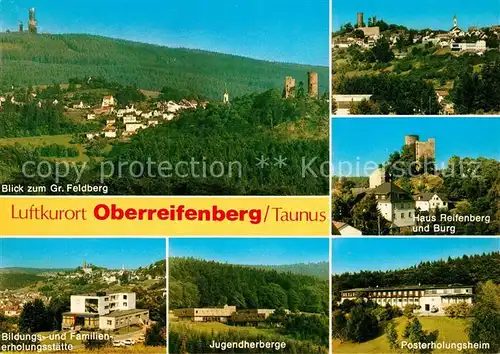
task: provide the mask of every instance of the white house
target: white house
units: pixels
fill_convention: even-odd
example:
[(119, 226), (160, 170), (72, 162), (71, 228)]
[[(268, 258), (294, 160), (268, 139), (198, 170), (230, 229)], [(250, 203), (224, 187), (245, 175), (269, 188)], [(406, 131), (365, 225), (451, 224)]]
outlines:
[(116, 282), (117, 280), (116, 276), (112, 275), (104, 275), (102, 278), (105, 282), (109, 284), (110, 283)]
[(352, 104), (356, 104), (364, 100), (369, 100), (373, 96), (370, 94), (337, 94), (333, 96), (337, 106), (336, 115), (342, 115), (342, 116), (350, 114), (350, 108)]
[(129, 123), (133, 123), (137, 122), (137, 118), (133, 115), (128, 115), (123, 117), (123, 123), (125, 124)]
[(73, 108), (76, 109), (85, 109), (90, 108), (90, 106), (83, 103), (83, 101), (79, 101), (81, 102), (78, 104), (73, 105)]
[(487, 47), (486, 46), (486, 41), (482, 40), (480, 40), (472, 43), (460, 42), (461, 43), (453, 42), (450, 45), (451, 50), (454, 51), (469, 51), (482, 52), (486, 51)]
[(170, 121), (170, 120), (174, 119), (175, 115), (172, 113), (164, 113), (163, 115), (163, 119)]
[(362, 232), (361, 231), (346, 223), (337, 221), (333, 221), (333, 225), (340, 235), (345, 236), (362, 236)]
[(410, 194), (401, 188), (390, 182), (385, 182), (369, 192), (374, 194), (377, 201), (379, 211), (385, 219), (391, 222), (393, 227), (401, 227), (412, 226), (416, 223), (414, 222), (415, 210), (415, 202)]
[(104, 107), (108, 107), (115, 106), (117, 103), (114, 97), (112, 96), (104, 96), (102, 102), (101, 106)]
[(372, 172), (369, 177), (369, 188), (375, 188), (382, 184), (386, 182), (386, 173), (385, 168), (378, 168)]
[(116, 138), (117, 136), (117, 130), (114, 126), (108, 125), (103, 129), (104, 133), (104, 136), (108, 138)]
[(94, 120), (96, 117), (96, 115), (94, 114), (89, 113), (88, 115), (87, 113), (87, 119), (90, 120)]
[(132, 123), (130, 124), (126, 124), (126, 131), (129, 132), (135, 132), (140, 129), (145, 129), (147, 126), (141, 123)]
[(97, 133), (87, 133), (86, 136), (87, 139), (90, 140), (94, 139), (94, 138), (99, 136), (101, 134)]
[(449, 206), (448, 204), (449, 200), (444, 194), (440, 193), (421, 193), (415, 196), (414, 195), (415, 204), (416, 208), (420, 209), (420, 211), (435, 211), (436, 209), (443, 210), (448, 210)]
[(177, 104), (176, 102), (170, 101), (168, 102), (167, 103), (167, 111), (170, 113), (175, 113), (181, 109), (182, 109), (181, 105)]

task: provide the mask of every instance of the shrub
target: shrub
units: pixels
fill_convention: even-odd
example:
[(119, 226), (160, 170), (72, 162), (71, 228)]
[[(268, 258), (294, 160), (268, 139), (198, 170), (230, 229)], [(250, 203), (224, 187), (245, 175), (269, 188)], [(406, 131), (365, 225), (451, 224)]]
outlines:
[(471, 315), (472, 305), (465, 302), (461, 302), (453, 304), (452, 304), (448, 306), (444, 309), (447, 316), (451, 317), (452, 318), (465, 318), (470, 316)]
[(413, 316), (413, 312), (418, 308), (418, 306), (413, 304), (406, 304), (403, 310), (403, 315), (410, 318), (411, 317)]

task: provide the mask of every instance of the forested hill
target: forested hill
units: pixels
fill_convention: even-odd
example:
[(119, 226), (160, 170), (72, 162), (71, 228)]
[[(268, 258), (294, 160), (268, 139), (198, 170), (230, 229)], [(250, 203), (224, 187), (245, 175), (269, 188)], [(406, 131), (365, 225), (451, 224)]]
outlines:
[(334, 296), (339, 296), (341, 290), (356, 288), (371, 287), (383, 287), (405, 285), (426, 284), (460, 284), (473, 285), (490, 280), (500, 284), (500, 252), (494, 252), (486, 254), (476, 255), (469, 256), (465, 255), (461, 257), (444, 260), (421, 262), (420, 264), (404, 269), (385, 271), (362, 271), (358, 273), (345, 273), (333, 276), (333, 292)]
[(329, 275), (329, 262), (317, 262), (315, 263), (303, 263), (284, 265), (262, 265), (250, 266), (257, 269), (274, 270), (280, 272), (289, 272), (294, 274), (312, 276), (325, 280), (327, 280)]
[(169, 258), (169, 301), (171, 309), (190, 307), (208, 307), (228, 305), (233, 305), (240, 309), (257, 308), (282, 308), (306, 312), (327, 314), (329, 309), (329, 285), (327, 280), (320, 280), (315, 277), (280, 272), (273, 270), (254, 269), (246, 266), (226, 264), (190, 258), (175, 258)]
[(50, 84), (54, 82), (64, 83), (71, 77), (99, 76), (123, 84), (134, 84), (139, 88), (159, 91), (166, 86), (197, 92), (211, 99), (220, 98), (226, 85), (232, 97), (273, 88), (283, 87), (285, 76), (294, 76), (298, 82), (303, 81), (307, 86), (307, 71), (319, 72), (320, 93), (328, 91), (328, 67), (323, 67), (271, 62), (212, 52), (174, 48), (103, 37), (80, 34), (62, 34), (58, 35), (44, 34), (34, 36), (23, 33), (0, 33), (0, 52), (2, 56), (2, 75), (0, 75), (0, 86)]

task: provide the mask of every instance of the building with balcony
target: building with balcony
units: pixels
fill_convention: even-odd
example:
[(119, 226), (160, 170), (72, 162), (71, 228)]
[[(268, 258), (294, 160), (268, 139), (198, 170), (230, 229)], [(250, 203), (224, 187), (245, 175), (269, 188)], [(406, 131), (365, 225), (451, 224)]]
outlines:
[(103, 293), (94, 293), (96, 294), (78, 295), (72, 295), (70, 299), (70, 312), (63, 313), (62, 329), (73, 329), (77, 327), (88, 329), (95, 329), (112, 330), (132, 325), (141, 325), (149, 323), (149, 310), (136, 309), (136, 293), (115, 293), (111, 294)]
[(360, 288), (341, 291), (341, 302), (361, 298), (372, 301), (382, 306), (388, 304), (402, 308), (408, 305), (417, 305), (416, 313), (420, 315), (445, 315), (445, 308), (450, 305), (461, 302), (472, 304), (474, 295), (473, 294), (474, 287), (470, 285), (450, 284), (452, 285), (421, 285), (393, 287)]

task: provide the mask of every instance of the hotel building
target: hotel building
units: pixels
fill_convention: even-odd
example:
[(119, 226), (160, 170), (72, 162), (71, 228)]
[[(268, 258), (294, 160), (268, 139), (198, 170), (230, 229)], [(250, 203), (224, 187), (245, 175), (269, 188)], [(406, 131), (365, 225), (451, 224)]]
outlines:
[(402, 308), (409, 304), (418, 306), (415, 312), (421, 315), (445, 315), (445, 308), (450, 305), (461, 302), (472, 304), (473, 300), (473, 286), (462, 285), (458, 284), (450, 285), (423, 285), (392, 287), (360, 288), (341, 291), (341, 302), (361, 298), (373, 301), (381, 306), (388, 304)]

